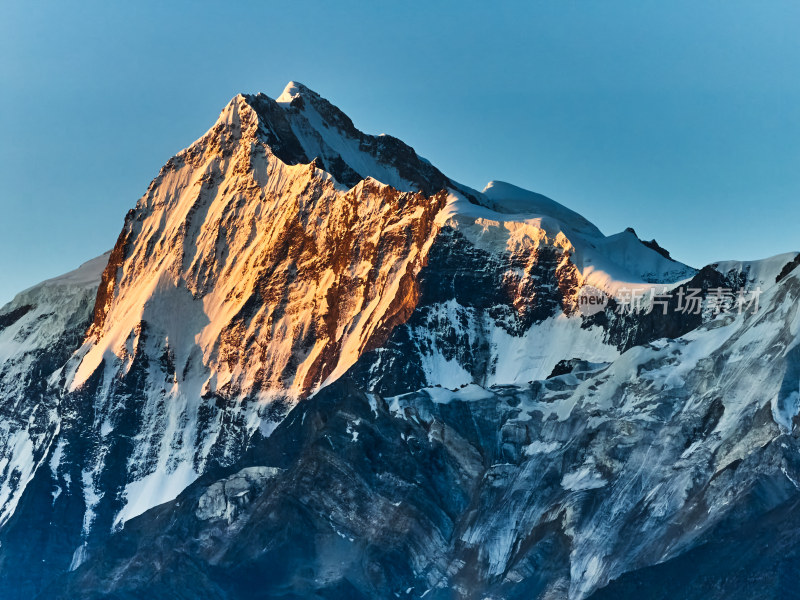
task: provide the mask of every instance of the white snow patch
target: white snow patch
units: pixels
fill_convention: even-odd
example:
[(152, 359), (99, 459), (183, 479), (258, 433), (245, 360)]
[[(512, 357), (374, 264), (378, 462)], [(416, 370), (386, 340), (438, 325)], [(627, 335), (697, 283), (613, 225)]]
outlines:
[(127, 503), (117, 515), (114, 521), (114, 526), (118, 527), (133, 518), (142, 514), (151, 508), (175, 499), (178, 495), (200, 476), (189, 463), (180, 463), (174, 472), (170, 473), (163, 470), (159, 470), (137, 481), (132, 482), (126, 485), (124, 493)]
[(538, 454), (546, 454), (557, 450), (563, 445), (560, 443), (555, 441), (547, 442), (537, 440), (532, 442), (524, 447), (524, 454), (527, 456), (532, 456)]
[(601, 488), (608, 484), (595, 469), (594, 465), (587, 465), (563, 476), (561, 483), (563, 489), (573, 491), (580, 491)]

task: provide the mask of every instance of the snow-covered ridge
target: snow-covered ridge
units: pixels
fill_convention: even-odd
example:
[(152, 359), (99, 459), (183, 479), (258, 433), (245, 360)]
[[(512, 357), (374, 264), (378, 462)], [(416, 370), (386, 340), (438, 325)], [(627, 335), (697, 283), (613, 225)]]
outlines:
[(490, 209), (498, 222), (528, 222), (542, 218), (553, 239), (561, 232), (573, 246), (572, 259), (588, 283), (613, 293), (624, 285), (646, 287), (650, 284), (673, 284), (690, 278), (697, 270), (665, 257), (643, 243), (629, 230), (606, 238), (593, 224), (580, 215), (549, 198), (504, 182), (491, 182), (480, 193), (448, 178), (403, 142), (387, 135), (373, 136), (359, 131), (345, 114), (321, 96), (300, 83), (290, 82), (275, 101), (264, 95), (239, 95), (225, 108), (217, 124), (206, 136), (214, 135), (222, 123), (231, 126), (236, 118), (232, 112), (250, 109), (254, 112), (255, 132), (282, 162), (288, 165), (312, 164), (329, 173), (344, 191), (367, 177), (402, 192), (421, 191), (430, 194), (447, 188), (458, 201), (453, 210), (465, 216), (483, 215), (481, 208)]
[(47, 458), (47, 453), (60, 427), (57, 393), (50, 396), (41, 393), (42, 388), (47, 388), (46, 382), (37, 379), (57, 376), (59, 369), (72, 351), (79, 345), (88, 324), (101, 274), (109, 257), (107, 253), (82, 265), (76, 270), (36, 285), (22, 292), (0, 310), (0, 407), (3, 417), (0, 421), (0, 528), (8, 520), (35, 472)]
[[(476, 203), (501, 214), (495, 221), (530, 223), (533, 219), (543, 219), (551, 239), (563, 234), (573, 246), (573, 261), (589, 283), (613, 292), (624, 285), (651, 284), (669, 284), (687, 279), (696, 273), (695, 269), (669, 259), (641, 242), (635, 235), (627, 231), (608, 238), (582, 216), (547, 197), (504, 182), (490, 182), (482, 192), (476, 192), (447, 178), (399, 140), (386, 136), (369, 136), (358, 131), (347, 116), (323, 98), (300, 83), (290, 82), (276, 101), (285, 111), (292, 130), (304, 152), (307, 163), (316, 157), (329, 172), (349, 183), (355, 178), (368, 176), (402, 191), (419, 190), (433, 191), (446, 186), (460, 201), (454, 211), (469, 216), (481, 212)], [(383, 146), (389, 139), (403, 149), (401, 161), (387, 161)], [(336, 163), (345, 163), (349, 169), (334, 169)], [(406, 170), (401, 174), (397, 167), (398, 163)]]
[(712, 264), (714, 269), (726, 275), (742, 278), (749, 287), (766, 289), (774, 285), (783, 276), (787, 275), (793, 263), (797, 263), (800, 252), (788, 252), (764, 259), (752, 261), (723, 261)]
[[(64, 334), (65, 330), (76, 324), (76, 319), (82, 319), (80, 325), (85, 328), (89, 324), (86, 320), (91, 313), (86, 314), (82, 312), (88, 304), (92, 305), (102, 272), (108, 260), (109, 252), (85, 263), (71, 272), (39, 283), (21, 292), (0, 309), (0, 368), (6, 373), (10, 365), (33, 353), (43, 350)], [(25, 368), (20, 368), (18, 372), (23, 373)]]
[(569, 254), (570, 260), (581, 274), (581, 284), (590, 284), (613, 294), (623, 287), (649, 288), (656, 284), (661, 288), (687, 280), (697, 273), (696, 269), (667, 258), (641, 242), (634, 233), (627, 231), (607, 237), (580, 215), (545, 197), (504, 183), (491, 182), (482, 194), (490, 200), (485, 203), (493, 207), (474, 205), (455, 190), (451, 190), (451, 200), (439, 221), (459, 228), (478, 246), (496, 253), (520, 253), (542, 244), (557, 246)]

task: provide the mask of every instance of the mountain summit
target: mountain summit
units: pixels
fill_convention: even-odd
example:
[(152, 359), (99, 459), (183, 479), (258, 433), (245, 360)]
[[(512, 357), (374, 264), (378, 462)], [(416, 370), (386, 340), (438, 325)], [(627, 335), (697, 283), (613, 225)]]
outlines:
[[(24, 291), (0, 311), (0, 575), (7, 598), (215, 597), (268, 597), (585, 598), (617, 578), (684, 555), (798, 499), (800, 475), (795, 427), (798, 411), (798, 253), (747, 263), (726, 261), (698, 269), (676, 262), (656, 242), (644, 242), (630, 229), (608, 237), (582, 216), (547, 197), (498, 181), (479, 192), (453, 181), (394, 136), (364, 134), (338, 107), (294, 81), (274, 100), (264, 94), (235, 96), (205, 135), (170, 159), (126, 218), (114, 250), (72, 273)], [(610, 301), (591, 315), (581, 309), (581, 296), (588, 288)], [(761, 305), (722, 309), (717, 298), (740, 299), (758, 289)], [(642, 311), (623, 305), (624, 294), (647, 300)], [(699, 310), (687, 310), (684, 299), (691, 294)]]

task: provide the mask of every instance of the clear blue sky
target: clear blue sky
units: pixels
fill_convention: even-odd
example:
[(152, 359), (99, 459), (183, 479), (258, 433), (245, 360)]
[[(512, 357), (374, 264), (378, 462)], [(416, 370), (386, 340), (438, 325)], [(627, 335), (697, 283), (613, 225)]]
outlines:
[(588, 217), (608, 235), (633, 225), (642, 238), (655, 238), (676, 257), (695, 266), (722, 259), (753, 259), (800, 248), (800, 2), (633, 0), (518, 2), (218, 2), (3, 1), (0, 5), (0, 303), (31, 284), (66, 271), (112, 247), (127, 213), (168, 158), (203, 134), (235, 93), (262, 91), (275, 98), (290, 79), (303, 82), (340, 106), (363, 131), (399, 136), (453, 178), (480, 190), (491, 179), (504, 180), (548, 195)]

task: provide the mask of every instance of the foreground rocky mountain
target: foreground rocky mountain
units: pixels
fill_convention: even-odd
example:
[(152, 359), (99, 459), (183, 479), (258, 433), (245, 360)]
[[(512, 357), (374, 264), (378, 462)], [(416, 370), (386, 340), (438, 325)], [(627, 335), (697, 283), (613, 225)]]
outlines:
[[(114, 250), (72, 274), (24, 292), (0, 313), (0, 575), (9, 598), (268, 597), (585, 598), (622, 575), (617, 587), (716, 543), (730, 549), (747, 521), (771, 522), (797, 499), (796, 418), (800, 393), (797, 253), (751, 263), (722, 262), (696, 270), (675, 261), (654, 242), (642, 242), (632, 230), (606, 237), (583, 217), (543, 196), (495, 181), (480, 193), (451, 180), (396, 138), (361, 134), (341, 111), (302, 85), (291, 83), (276, 101), (263, 95), (235, 97), (206, 135), (169, 161), (127, 218)], [(591, 286), (618, 298), (591, 316), (580, 310), (580, 294)], [(759, 304), (718, 309), (722, 289), (733, 299), (760, 290)], [(648, 311), (625, 311), (620, 296), (653, 293)], [(733, 598), (735, 576), (710, 575)], [(691, 293), (702, 301), (701, 310), (678, 310)], [(654, 585), (666, 586), (664, 575), (652, 575)]]

